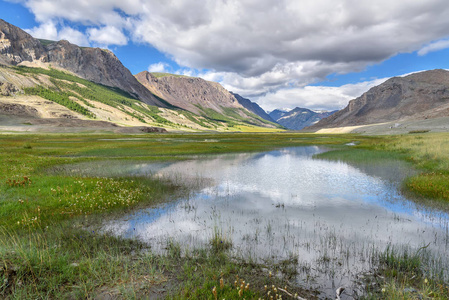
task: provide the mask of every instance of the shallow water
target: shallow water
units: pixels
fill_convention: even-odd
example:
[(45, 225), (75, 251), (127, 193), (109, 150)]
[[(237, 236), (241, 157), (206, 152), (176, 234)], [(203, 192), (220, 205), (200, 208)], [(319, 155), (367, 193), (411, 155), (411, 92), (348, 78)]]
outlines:
[[(143, 163), (115, 167), (122, 173), (168, 177), (177, 180), (207, 179), (208, 186), (185, 199), (133, 213), (117, 220), (108, 221), (103, 229), (125, 237), (137, 238), (150, 243), (154, 251), (163, 252), (170, 240), (179, 242), (186, 250), (207, 245), (216, 232), (232, 242), (234, 254), (260, 261), (285, 259), (295, 257), (299, 259), (297, 283), (323, 290), (322, 296), (334, 296), (335, 287), (343, 286), (347, 288), (344, 299), (351, 299), (357, 289), (355, 283), (358, 275), (372, 268), (371, 256), (391, 245), (398, 249), (406, 248), (413, 251), (430, 243), (426, 250), (447, 264), (446, 254), (449, 247), (448, 227), (449, 219), (447, 214), (418, 207), (399, 193), (398, 187), (401, 181), (413, 171), (404, 163), (396, 161), (382, 161), (353, 166), (346, 163), (314, 159), (313, 155), (327, 150), (319, 147), (298, 147), (260, 153), (207, 156), (181, 162)], [(113, 169), (115, 165), (107, 164)]]

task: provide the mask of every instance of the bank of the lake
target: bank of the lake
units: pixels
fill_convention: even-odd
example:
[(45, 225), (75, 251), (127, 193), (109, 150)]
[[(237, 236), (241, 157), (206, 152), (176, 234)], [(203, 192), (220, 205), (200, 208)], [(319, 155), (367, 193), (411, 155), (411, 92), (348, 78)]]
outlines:
[[(297, 293), (306, 299), (312, 299), (317, 295), (291, 283), (296, 263), (294, 258), (270, 264), (257, 264), (250, 259), (242, 261), (230, 257), (227, 251), (228, 245), (218, 232), (208, 246), (182, 257), (180, 246), (175, 243), (169, 244), (167, 255), (156, 255), (142, 242), (120, 238), (85, 229), (94, 227), (97, 221), (113, 214), (120, 215), (140, 207), (151, 206), (189, 193), (197, 187), (148, 177), (114, 177), (106, 178), (54, 173), (55, 166), (100, 160), (127, 160), (156, 161), (177, 159), (181, 160), (202, 154), (261, 151), (289, 146), (314, 145), (328, 145), (337, 147), (334, 158), (344, 159), (345, 150), (352, 159), (363, 152), (364, 159), (372, 159), (381, 153), (395, 154), (414, 163), (428, 174), (415, 176), (407, 182), (409, 190), (439, 199), (443, 206), (447, 208), (444, 196), (440, 198), (441, 192), (427, 193), (409, 183), (418, 178), (440, 178), (447, 176), (449, 159), (443, 151), (448, 135), (442, 134), (407, 135), (393, 138), (340, 135), (325, 136), (324, 135), (278, 134), (230, 134), (102, 136), (98, 135), (44, 136), (39, 135), (21, 136), (0, 136), (2, 151), (0, 161), (1, 170), (1, 248), (0, 295), (9, 298), (89, 298), (98, 297), (135, 298), (164, 296), (178, 298), (248, 298), (266, 297), (268, 293), (286, 296)], [(419, 253), (407, 254), (390, 251), (375, 256), (382, 276), (370, 276), (367, 280), (373, 281), (371, 297), (388, 297), (406, 298), (410, 293), (444, 299), (448, 296), (447, 283), (437, 276), (429, 277), (422, 266), (427, 262)], [(443, 182), (437, 186), (446, 195), (448, 187)], [(355, 142), (359, 146), (344, 146)], [(434, 144), (425, 150), (429, 142)]]

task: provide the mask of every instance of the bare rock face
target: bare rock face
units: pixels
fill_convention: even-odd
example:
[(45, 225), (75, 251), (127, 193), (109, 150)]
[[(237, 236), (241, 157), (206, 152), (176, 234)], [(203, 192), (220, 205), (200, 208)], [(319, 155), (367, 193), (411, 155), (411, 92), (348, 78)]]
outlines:
[(161, 102), (150, 92), (141, 85), (134, 77), (128, 69), (124, 67), (120, 61), (111, 51), (98, 48), (81, 48), (64, 40), (47, 46), (48, 63), (56, 64), (62, 68), (70, 71), (85, 79), (108, 86), (117, 87), (129, 93), (147, 104), (165, 107), (165, 105)]
[(29, 61), (40, 60), (44, 62), (46, 61), (45, 49), (40, 42), (24, 31), (0, 19), (0, 53), (2, 58), (1, 62), (5, 64), (11, 64), (16, 65), (24, 61)]
[(67, 41), (59, 41), (45, 46), (38, 40), (19, 28), (12, 25), (0, 19), (0, 64), (13, 65), (17, 65), (26, 62), (39, 62), (48, 63), (55, 67), (63, 68), (85, 79), (108, 86), (119, 88), (129, 93), (133, 96), (148, 104), (164, 107), (167, 106), (160, 101), (150, 92), (139, 83), (131, 73), (119, 60), (113, 53), (107, 50), (96, 48), (82, 48)]
[(404, 77), (394, 77), (379, 85), (372, 88), (361, 96), (349, 102), (347, 106), (329, 117), (308, 128), (315, 129), (350, 126), (363, 125), (395, 121), (403, 119), (421, 119), (437, 117), (449, 116), (449, 71), (439, 69), (412, 74)]
[(219, 84), (214, 82), (209, 82), (200, 78), (191, 77), (168, 74), (161, 76), (156, 76), (151, 73), (144, 71), (136, 75), (137, 80), (154, 94), (173, 105), (198, 114), (200, 110), (198, 106), (205, 108), (209, 108), (221, 113), (223, 112), (223, 107), (243, 108), (238, 102), (233, 95)]
[(0, 103), (0, 114), (12, 115), (19, 116), (34, 117), (38, 116), (38, 111), (34, 108), (24, 105), (12, 103)]
[(19, 89), (14, 85), (10, 83), (6, 82), (0, 82), (0, 95), (3, 96), (11, 96), (19, 92)]
[[(237, 99), (236, 95), (223, 88), (219, 83), (214, 82), (210, 82), (200, 78), (183, 76), (173, 74), (161, 73), (150, 73), (145, 71), (135, 75), (139, 82), (154, 94), (173, 105), (199, 115), (212, 116), (212, 118), (214, 113), (208, 110), (212, 110), (233, 119), (244, 119), (247, 123), (259, 126), (270, 127), (276, 127), (276, 125), (267, 122), (257, 117), (258, 113), (254, 111), (254, 106), (248, 107), (244, 105)], [(254, 103), (262, 112), (264, 111), (258, 105)]]

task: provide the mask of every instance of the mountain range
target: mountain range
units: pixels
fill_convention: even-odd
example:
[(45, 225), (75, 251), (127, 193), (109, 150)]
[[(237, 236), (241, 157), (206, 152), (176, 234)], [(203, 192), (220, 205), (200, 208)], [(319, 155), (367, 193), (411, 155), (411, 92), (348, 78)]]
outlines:
[(315, 112), (309, 109), (296, 107), (295, 109), (287, 111), (279, 109), (274, 110), (268, 114), (273, 119), (279, 124), (289, 129), (294, 130), (300, 130), (304, 128), (312, 125), (336, 112), (337, 111), (323, 112)]
[(449, 71), (440, 69), (415, 73), (405, 76), (392, 78), (350, 101), (344, 109), (335, 112), (318, 112), (298, 107), (292, 110), (275, 110), (268, 114), (258, 104), (225, 89), (218, 83), (198, 78), (172, 74), (143, 72), (133, 75), (111, 51), (98, 48), (79, 47), (67, 41), (52, 41), (36, 39), (21, 29), (0, 19), (0, 128), (3, 122), (16, 125), (23, 130), (31, 130), (23, 124), (44, 126), (77, 127), (107, 127), (114, 131), (131, 132), (133, 127), (146, 132), (153, 131), (152, 127), (163, 127), (168, 130), (185, 131), (263, 131), (288, 129), (295, 130), (319, 131), (343, 128), (354, 130), (376, 126), (378, 132), (408, 124), (439, 119), (437, 123), (425, 122), (429, 128), (449, 131), (449, 83)]
[[(37, 40), (24, 31), (0, 19), (0, 91), (3, 96), (25, 97), (36, 96), (52, 101), (67, 108), (64, 113), (49, 115), (56, 118), (66, 117), (108, 121), (121, 126), (156, 125), (178, 130), (224, 130), (239, 131), (248, 127), (281, 128), (278, 124), (269, 119), (264, 111), (256, 104), (224, 89), (220, 84), (197, 78), (168, 74), (142, 72), (134, 76), (130, 72), (111, 51), (97, 48), (79, 47), (66, 41)], [(11, 112), (10, 106), (6, 105), (11, 99), (2, 98), (0, 105), (0, 112)], [(46, 113), (33, 106), (19, 111), (39, 111), (33, 115), (42, 117)], [(15, 105), (28, 106), (32, 105), (34, 101), (16, 101)]]

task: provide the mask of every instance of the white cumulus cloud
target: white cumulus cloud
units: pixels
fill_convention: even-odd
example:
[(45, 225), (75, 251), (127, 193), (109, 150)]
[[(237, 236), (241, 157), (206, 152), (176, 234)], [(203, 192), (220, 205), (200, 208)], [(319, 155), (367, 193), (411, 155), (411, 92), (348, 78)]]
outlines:
[(112, 26), (107, 26), (100, 28), (90, 28), (86, 31), (89, 37), (89, 40), (95, 43), (102, 45), (125, 45), (129, 42), (127, 38), (122, 31)]
[(75, 29), (66, 26), (59, 28), (55, 23), (51, 21), (46, 21), (48, 22), (43, 23), (39, 26), (31, 29), (25, 30), (34, 37), (44, 39), (56, 41), (63, 40), (67, 40), (72, 43), (81, 46), (88, 46), (89, 42), (85, 35), (81, 32)]
[(425, 46), (421, 49), (418, 51), (418, 55), (423, 56), (431, 52), (433, 52), (449, 48), (449, 39), (444, 39), (446, 40), (441, 40), (434, 42), (431, 43)]
[(169, 65), (167, 63), (159, 62), (158, 63), (152, 64), (148, 67), (148, 71), (151, 72), (160, 72), (162, 73), (167, 72), (167, 68)]
[(317, 86), (308, 86), (297, 88), (280, 89), (272, 93), (269, 93), (256, 99), (257, 103), (262, 106), (265, 110), (270, 111), (279, 108), (279, 103), (281, 103), (287, 108), (292, 108), (299, 107), (317, 110), (338, 110), (343, 108), (347, 105), (349, 101), (358, 97), (371, 88), (382, 83), (389, 78), (383, 78), (362, 82), (355, 84), (347, 84), (339, 87)]
[(204, 77), (220, 81), (227, 88), (246, 96), (262, 97), (266, 95), (274, 95), (280, 90), (293, 91), (297, 89), (304, 91), (307, 85), (324, 79), (330, 74), (339, 74), (363, 70), (367, 66), (380, 62), (400, 53), (419, 51), (420, 55), (449, 47), (449, 7), (446, 0), (413, 1), (407, 0), (301, 0), (200, 0), (109, 0), (87, 1), (59, 0), (18, 0), (31, 10), (42, 25), (38, 29), (54, 35), (51, 28), (45, 27), (49, 20), (55, 24), (82, 24), (88, 27), (85, 39), (95, 43), (122, 45), (130, 41), (151, 45), (174, 60), (185, 70), (190, 69)]

